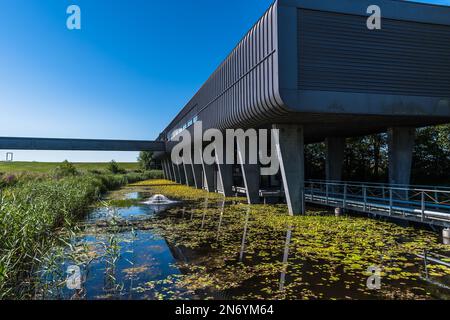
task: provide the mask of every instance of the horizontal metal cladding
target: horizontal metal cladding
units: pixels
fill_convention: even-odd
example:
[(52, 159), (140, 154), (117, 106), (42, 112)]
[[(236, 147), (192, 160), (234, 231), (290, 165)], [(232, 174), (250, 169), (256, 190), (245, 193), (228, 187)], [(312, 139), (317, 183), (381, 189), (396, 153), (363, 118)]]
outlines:
[(299, 63), (298, 86), (300, 90), (314, 90), (368, 93), (381, 93), (399, 95), (434, 97), (450, 97), (450, 26), (389, 19), (382, 19), (382, 30), (370, 30), (366, 27), (367, 17), (361, 16), (303, 9), (298, 9), (298, 29)]
[(173, 132), (191, 118), (195, 116), (202, 121), (204, 129), (213, 128), (224, 129), (228, 128), (245, 127), (270, 121), (273, 117), (282, 115), (286, 113), (282, 103), (278, 97), (277, 62), (277, 5), (275, 2), (227, 57), (165, 131), (166, 133)]

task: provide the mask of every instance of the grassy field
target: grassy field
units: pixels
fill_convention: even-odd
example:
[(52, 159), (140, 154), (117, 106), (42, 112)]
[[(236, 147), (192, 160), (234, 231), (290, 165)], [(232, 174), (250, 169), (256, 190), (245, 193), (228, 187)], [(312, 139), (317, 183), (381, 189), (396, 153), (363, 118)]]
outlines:
[[(21, 284), (36, 270), (36, 266), (42, 263), (42, 257), (64, 239), (59, 237), (72, 229), (76, 221), (82, 217), (92, 203), (98, 200), (106, 191), (116, 189), (127, 184), (149, 179), (162, 179), (162, 172), (157, 170), (149, 171), (131, 171), (138, 168), (137, 164), (119, 164), (120, 168), (129, 170), (122, 173), (114, 174), (107, 170), (108, 164), (99, 163), (75, 164), (77, 171), (68, 163), (57, 164), (49, 163), (0, 163), (0, 171), (8, 173), (0, 177), (0, 300), (10, 297), (20, 297), (29, 293), (22, 292)], [(99, 172), (93, 172), (87, 170), (95, 170)]]
[[(60, 163), (29, 162), (0, 162), (0, 172), (7, 173), (20, 173), (24, 172), (37, 173), (48, 173), (50, 172), (60, 165)], [(72, 163), (77, 169), (82, 171), (93, 170), (106, 170), (109, 163)], [(136, 170), (140, 167), (138, 163), (118, 163), (119, 167), (128, 170)]]

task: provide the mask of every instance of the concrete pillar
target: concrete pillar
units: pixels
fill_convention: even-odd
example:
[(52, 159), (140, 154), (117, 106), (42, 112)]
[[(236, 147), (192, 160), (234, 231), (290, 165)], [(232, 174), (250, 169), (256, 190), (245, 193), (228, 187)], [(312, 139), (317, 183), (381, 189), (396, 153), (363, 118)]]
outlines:
[(244, 182), (244, 185), (246, 189), (247, 199), (249, 204), (256, 204), (260, 203), (260, 198), (259, 194), (260, 188), (260, 168), (259, 164), (249, 164), (250, 160), (249, 149), (246, 145), (241, 145), (239, 138), (237, 144), (238, 159), (241, 169)]
[(178, 168), (180, 180), (180, 184), (182, 184), (186, 185), (186, 177), (185, 173), (184, 166), (185, 165), (181, 164), (177, 166)]
[(165, 180), (169, 180), (169, 175), (167, 167), (166, 161), (167, 160), (163, 159), (162, 158), (161, 163), (163, 171), (164, 178)]
[(232, 189), (233, 185), (233, 165), (226, 164), (226, 156), (225, 145), (223, 151), (223, 159), (220, 158), (216, 149), (216, 161), (218, 169), (218, 185), (220, 185), (219, 191), (226, 197), (232, 197), (233, 195)]
[(184, 165), (184, 169), (186, 181), (186, 184), (191, 187), (195, 187), (195, 183), (193, 173), (192, 164), (188, 163), (185, 163)]
[(168, 171), (169, 175), (169, 179), (172, 181), (175, 181), (175, 179), (173, 171), (172, 163), (170, 158), (167, 158), (166, 160), (166, 164)]
[(214, 169), (214, 165), (210, 165), (206, 164), (203, 160), (203, 151), (201, 148), (200, 150), (196, 150), (198, 151), (200, 155), (199, 159), (201, 159), (202, 165), (202, 170), (203, 174), (202, 179), (205, 182), (201, 184), (203, 184), (205, 189), (209, 192), (215, 192), (216, 190), (214, 173), (215, 175)]
[(192, 167), (192, 171), (194, 180), (194, 184), (197, 189), (202, 189), (203, 187), (203, 172), (202, 165), (197, 164), (193, 164)]
[(326, 181), (342, 181), (342, 175), (344, 159), (346, 139), (339, 137), (329, 137), (325, 140), (327, 152), (326, 159)]
[(170, 158), (168, 158), (166, 164), (167, 162), (167, 167), (169, 172), (169, 176), (171, 181), (175, 182), (175, 174), (173, 170), (173, 167), (172, 162)]
[(302, 126), (294, 125), (274, 125), (274, 129), (279, 129), (279, 136), (275, 140), (278, 158), (280, 163), (280, 168), (282, 176), (285, 194), (290, 215), (297, 215), (305, 213), (304, 188), (304, 131)]
[(172, 162), (171, 161), (172, 165), (172, 169), (174, 176), (174, 182), (179, 183), (180, 183), (180, 178), (178, 166), (176, 165)]
[(400, 127), (396, 128), (390, 128), (388, 131), (389, 159), (389, 183), (392, 184), (409, 185), (411, 178), (412, 158), (415, 139), (416, 128)]

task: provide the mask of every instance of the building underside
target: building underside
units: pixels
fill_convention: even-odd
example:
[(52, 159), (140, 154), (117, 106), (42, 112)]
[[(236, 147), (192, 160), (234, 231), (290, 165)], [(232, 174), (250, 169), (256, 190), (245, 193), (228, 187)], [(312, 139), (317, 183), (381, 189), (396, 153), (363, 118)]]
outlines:
[[(389, 184), (409, 185), (416, 127), (450, 123), (450, 8), (438, 6), (389, 0), (368, 1), (354, 0), (345, 2), (296, 0), (279, 0), (274, 3), (211, 76), (191, 100), (160, 135), (159, 140), (166, 142), (166, 152), (159, 153), (167, 179), (231, 196), (237, 187), (245, 190), (249, 203), (259, 203), (258, 191), (264, 188), (278, 188), (284, 193), (291, 215), (304, 213), (304, 146), (309, 143), (326, 142), (328, 152), (326, 170), (327, 180), (341, 180), (345, 138), (387, 132), (389, 137)], [(171, 151), (185, 131), (192, 132), (196, 122), (201, 122), (204, 130), (279, 128), (279, 141), (274, 141), (281, 166), (279, 173), (272, 177), (262, 177), (257, 165), (194, 164), (193, 158), (179, 165), (172, 163)], [(373, 5), (379, 6), (382, 13), (382, 30), (370, 30), (367, 26), (367, 8)], [(192, 145), (193, 151), (201, 154), (208, 143), (203, 143), (200, 147)], [(241, 151), (238, 146), (235, 151), (238, 157)]]

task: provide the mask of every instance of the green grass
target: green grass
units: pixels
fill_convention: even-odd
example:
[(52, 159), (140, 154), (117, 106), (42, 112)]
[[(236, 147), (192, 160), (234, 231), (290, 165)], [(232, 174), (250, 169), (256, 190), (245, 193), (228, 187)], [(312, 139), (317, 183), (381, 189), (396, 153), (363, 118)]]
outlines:
[[(0, 162), (0, 172), (7, 173), (21, 173), (25, 172), (30, 173), (49, 173), (60, 165), (60, 163), (29, 162)], [(75, 167), (79, 170), (83, 171), (94, 170), (107, 170), (108, 163), (73, 163)], [(130, 171), (139, 169), (139, 165), (136, 161), (136, 163), (118, 163), (119, 167)]]
[[(28, 293), (22, 293), (21, 285), (36, 271), (36, 266), (42, 263), (41, 257), (63, 240), (58, 235), (64, 234), (60, 231), (71, 231), (78, 220), (83, 217), (90, 205), (97, 201), (104, 192), (119, 188), (124, 185), (142, 180), (162, 177), (162, 171), (130, 172), (125, 174), (97, 173), (84, 173), (56, 178), (50, 174), (32, 172), (22, 173), (14, 183), (0, 189), (0, 299), (24, 296)], [(98, 169), (97, 165), (83, 168)], [(49, 170), (54, 169), (56, 165), (45, 168)], [(43, 167), (34, 166), (35, 170)]]

